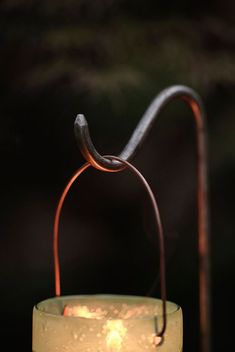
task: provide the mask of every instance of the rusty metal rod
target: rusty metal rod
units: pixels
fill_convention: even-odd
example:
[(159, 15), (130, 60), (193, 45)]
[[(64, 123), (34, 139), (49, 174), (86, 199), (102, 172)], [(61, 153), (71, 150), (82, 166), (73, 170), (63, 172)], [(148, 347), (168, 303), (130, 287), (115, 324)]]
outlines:
[[(180, 99), (186, 102), (192, 110), (195, 121), (197, 141), (197, 178), (198, 218), (198, 245), (199, 267), (199, 298), (200, 320), (200, 336), (201, 352), (211, 352), (211, 336), (210, 301), (211, 296), (210, 291), (210, 259), (209, 236), (208, 196), (207, 156), (206, 113), (202, 101), (198, 94), (192, 89), (185, 86), (177, 85), (165, 89), (154, 99), (145, 113), (139, 122), (130, 139), (119, 156), (121, 159), (129, 161), (132, 160), (143, 143), (159, 114), (168, 103), (175, 99)], [(78, 115), (74, 123), (75, 135), (81, 151), (87, 161), (89, 161), (94, 167), (104, 171), (116, 172), (122, 170), (125, 166), (117, 161), (111, 160), (100, 155), (95, 148), (90, 137), (87, 121), (83, 115)]]

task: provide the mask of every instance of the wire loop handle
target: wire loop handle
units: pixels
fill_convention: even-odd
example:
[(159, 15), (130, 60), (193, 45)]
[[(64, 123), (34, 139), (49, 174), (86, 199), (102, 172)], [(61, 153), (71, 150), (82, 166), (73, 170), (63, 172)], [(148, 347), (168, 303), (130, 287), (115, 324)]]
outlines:
[[(155, 344), (158, 345), (162, 342), (162, 338), (164, 334), (166, 327), (166, 291), (165, 268), (165, 253), (164, 242), (163, 229), (162, 225), (159, 211), (157, 203), (153, 193), (149, 185), (144, 177), (133, 165), (126, 161), (116, 156), (106, 155), (105, 157), (112, 161), (115, 160), (123, 164), (140, 180), (146, 191), (150, 199), (154, 214), (156, 229), (159, 238), (160, 256), (160, 278), (162, 306), (163, 316), (163, 325), (159, 333), (156, 331), (156, 336), (161, 339), (155, 339)], [(66, 197), (71, 187), (77, 178), (87, 169), (91, 166), (91, 163), (87, 162), (80, 168), (76, 172), (69, 181), (64, 190), (60, 198), (56, 211), (54, 223), (53, 251), (54, 257), (55, 286), (56, 296), (60, 296), (61, 292), (60, 277), (60, 269), (58, 247), (58, 240), (59, 222), (62, 208)]]

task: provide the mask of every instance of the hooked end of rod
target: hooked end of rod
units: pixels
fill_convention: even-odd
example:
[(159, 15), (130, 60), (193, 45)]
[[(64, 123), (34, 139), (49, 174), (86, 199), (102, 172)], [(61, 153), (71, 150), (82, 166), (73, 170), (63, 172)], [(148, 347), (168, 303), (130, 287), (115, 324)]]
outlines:
[(74, 125), (74, 129), (75, 137), (77, 141), (79, 147), (82, 154), (87, 161), (91, 163), (92, 166), (98, 169), (103, 171), (116, 172), (121, 170), (125, 168), (120, 162), (110, 160), (100, 155), (95, 148), (91, 140), (87, 120), (83, 114), (78, 114), (75, 120)]
[(80, 128), (84, 128), (86, 125), (86, 127), (88, 126), (87, 121), (84, 115), (82, 114), (78, 114), (76, 117), (74, 124), (75, 132), (75, 134), (78, 127), (78, 129)]

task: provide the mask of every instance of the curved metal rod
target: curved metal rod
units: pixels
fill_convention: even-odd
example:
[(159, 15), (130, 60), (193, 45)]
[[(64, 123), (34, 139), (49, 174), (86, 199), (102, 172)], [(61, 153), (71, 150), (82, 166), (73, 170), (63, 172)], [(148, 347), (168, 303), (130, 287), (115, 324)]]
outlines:
[[(130, 161), (142, 145), (148, 133), (159, 114), (168, 103), (174, 99), (179, 98), (186, 102), (190, 107), (193, 113), (196, 127), (197, 143), (197, 175), (198, 189), (197, 193), (198, 203), (198, 244), (199, 266), (199, 296), (200, 318), (201, 352), (211, 352), (211, 334), (210, 311), (210, 268), (209, 233), (208, 208), (207, 194), (208, 190), (207, 169), (207, 143), (205, 113), (203, 104), (198, 94), (190, 88), (185, 86), (176, 85), (165, 89), (154, 99), (136, 127), (129, 141), (119, 156), (124, 160)], [(91, 140), (87, 123), (84, 115), (78, 115), (74, 125), (76, 138), (82, 153), (87, 160), (95, 167), (101, 170), (113, 172), (120, 171), (123, 167), (120, 163), (105, 158), (100, 155), (95, 148)]]

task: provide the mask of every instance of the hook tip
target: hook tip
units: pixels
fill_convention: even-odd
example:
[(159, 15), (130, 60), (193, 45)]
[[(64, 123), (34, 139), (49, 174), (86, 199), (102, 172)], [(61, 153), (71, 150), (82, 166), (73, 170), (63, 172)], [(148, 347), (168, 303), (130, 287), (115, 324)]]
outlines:
[(87, 122), (85, 116), (82, 114), (78, 114), (76, 117), (75, 121), (74, 123), (75, 127), (82, 127), (87, 126)]

